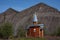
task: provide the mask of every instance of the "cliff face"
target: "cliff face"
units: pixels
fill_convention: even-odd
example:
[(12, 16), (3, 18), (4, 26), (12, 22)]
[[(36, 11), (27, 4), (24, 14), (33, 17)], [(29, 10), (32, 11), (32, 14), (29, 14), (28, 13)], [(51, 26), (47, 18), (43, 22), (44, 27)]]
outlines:
[(17, 32), (17, 29), (20, 27), (24, 28), (31, 24), (32, 24), (32, 16), (36, 11), (36, 13), (38, 16), (39, 23), (41, 23), (45, 24), (46, 29), (44, 29), (48, 32), (46, 33), (53, 33), (53, 31), (55, 31), (60, 25), (60, 12), (56, 9), (49, 6), (43, 3), (40, 3), (27, 9), (20, 12), (17, 11), (11, 8), (7, 9), (4, 13), (0, 14), (0, 24), (4, 23), (5, 22), (9, 22), (13, 23), (14, 31), (14, 36)]

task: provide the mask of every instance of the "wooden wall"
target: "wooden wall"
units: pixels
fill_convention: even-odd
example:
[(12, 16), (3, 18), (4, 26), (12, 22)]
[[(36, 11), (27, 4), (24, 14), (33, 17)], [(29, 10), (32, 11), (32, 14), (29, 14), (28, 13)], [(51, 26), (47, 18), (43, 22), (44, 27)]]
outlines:
[[(42, 37), (43, 34), (41, 29), (37, 26), (33, 26), (35, 27), (30, 27), (28, 31), (27, 32), (27, 36), (32, 37)], [(36, 31), (33, 30), (36, 29)]]

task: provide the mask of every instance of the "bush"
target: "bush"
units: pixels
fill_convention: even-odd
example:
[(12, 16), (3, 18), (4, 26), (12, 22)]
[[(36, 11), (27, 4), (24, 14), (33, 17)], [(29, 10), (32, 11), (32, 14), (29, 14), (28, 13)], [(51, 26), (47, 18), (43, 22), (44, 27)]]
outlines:
[(0, 34), (3, 38), (7, 38), (12, 35), (12, 24), (8, 22), (9, 23), (6, 23), (2, 24), (0, 30)]
[(57, 34), (55, 35), (60, 36), (60, 26), (57, 31)]
[(18, 34), (17, 32), (18, 36), (23, 37), (25, 37), (25, 33), (26, 31), (22, 28), (20, 27), (18, 30)]
[(57, 30), (56, 30), (50, 35), (53, 36), (60, 36), (60, 27), (58, 27)]

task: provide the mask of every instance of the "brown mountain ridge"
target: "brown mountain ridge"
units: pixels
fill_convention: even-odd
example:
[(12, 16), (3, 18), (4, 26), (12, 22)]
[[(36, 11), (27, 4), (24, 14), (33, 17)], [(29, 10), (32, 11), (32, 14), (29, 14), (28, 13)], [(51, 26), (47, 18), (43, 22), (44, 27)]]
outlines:
[(11, 22), (13, 24), (14, 30), (14, 35), (16, 35), (17, 31), (17, 30), (19, 27), (23, 28), (27, 27), (27, 26), (32, 24), (32, 16), (36, 11), (37, 16), (38, 14), (38, 19), (39, 21), (37, 22), (42, 23), (45, 25), (46, 29), (45, 29), (48, 35), (49, 34), (50, 34), (57, 30), (58, 27), (59, 29), (60, 25), (60, 12), (55, 8), (49, 6), (43, 3), (39, 3), (31, 7), (19, 12), (11, 8), (7, 9), (6, 11), (1, 14), (0, 15), (0, 25), (5, 22)]

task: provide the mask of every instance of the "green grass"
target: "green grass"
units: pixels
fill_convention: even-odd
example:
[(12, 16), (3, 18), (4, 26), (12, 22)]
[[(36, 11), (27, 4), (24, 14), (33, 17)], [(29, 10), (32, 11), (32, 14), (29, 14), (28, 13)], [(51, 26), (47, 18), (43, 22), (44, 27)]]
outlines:
[(47, 40), (44, 38), (17, 38), (15, 39), (10, 39), (13, 40)]

